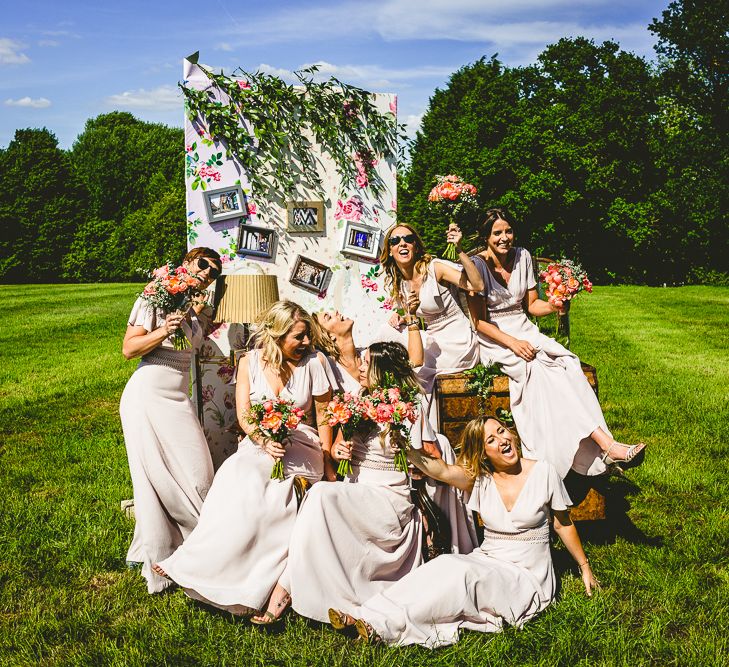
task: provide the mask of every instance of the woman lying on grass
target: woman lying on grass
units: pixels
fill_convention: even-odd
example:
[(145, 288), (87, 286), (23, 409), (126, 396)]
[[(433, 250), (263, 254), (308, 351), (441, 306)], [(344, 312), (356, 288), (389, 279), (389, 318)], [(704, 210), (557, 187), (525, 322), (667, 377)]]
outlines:
[(443, 555), (425, 564), (363, 603), (353, 616), (336, 609), (330, 609), (330, 620), (339, 630), (354, 624), (360, 636), (368, 640), (377, 637), (390, 644), (420, 644), (431, 648), (456, 643), (461, 628), (487, 632), (499, 632), (505, 624), (520, 627), (554, 600), (556, 584), (549, 546), (549, 520), (553, 517), (555, 530), (580, 568), (583, 582), (588, 596), (598, 586), (568, 511), (571, 501), (555, 468), (548, 462), (520, 458), (518, 437), (495, 417), (483, 416), (470, 421), (465, 428), (457, 464), (452, 465), (424, 456), (420, 450), (410, 450), (409, 460), (429, 475), (470, 493), (469, 507), (480, 514), (484, 523), (484, 542), (470, 554)]

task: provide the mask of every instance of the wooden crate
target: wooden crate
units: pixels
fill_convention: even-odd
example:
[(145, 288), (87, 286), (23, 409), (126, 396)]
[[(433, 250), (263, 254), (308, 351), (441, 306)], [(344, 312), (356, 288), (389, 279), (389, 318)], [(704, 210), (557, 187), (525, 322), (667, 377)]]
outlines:
[[(510, 410), (509, 382), (507, 377), (503, 375), (494, 378), (492, 390), (485, 401), (467, 391), (469, 377), (463, 373), (442, 375), (437, 378), (436, 391), (440, 425), (440, 430), (454, 446), (459, 442), (463, 428), (467, 422), (481, 414), (496, 414), (497, 409)], [(586, 478), (568, 476), (567, 482), (568, 490), (577, 504), (570, 513), (574, 520), (592, 520), (605, 518), (605, 498), (600, 489), (589, 483)], [(598, 391), (597, 369), (583, 362), (582, 369), (589, 383), (597, 395)]]

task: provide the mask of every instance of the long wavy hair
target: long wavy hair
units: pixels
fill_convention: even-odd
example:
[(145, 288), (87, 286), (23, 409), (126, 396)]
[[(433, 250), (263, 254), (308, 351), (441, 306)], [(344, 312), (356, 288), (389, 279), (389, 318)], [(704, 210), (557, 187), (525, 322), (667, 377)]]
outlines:
[(514, 438), (514, 446), (520, 449), (521, 443), (517, 433), (508, 425), (496, 416), (490, 415), (482, 415), (468, 422), (464, 428), (460, 441), (456, 449), (457, 453), (456, 463), (466, 469), (474, 478), (483, 475), (489, 475), (493, 474), (493, 468), (485, 452), (485, 425), (490, 420), (494, 420), (510, 431)]
[(318, 350), (337, 361), (340, 360), (341, 352), (336, 342), (331, 336), (321, 325), (318, 320), (318, 316), (315, 312), (311, 318), (312, 322), (311, 331), (312, 345)]
[(304, 322), (307, 326), (309, 334), (313, 343), (315, 326), (313, 319), (300, 305), (288, 300), (281, 300), (274, 303), (258, 315), (256, 322), (256, 330), (252, 337), (252, 346), (262, 351), (262, 356), (265, 362), (279, 373), (283, 367), (285, 362), (281, 348), (281, 342), (295, 324), (300, 321)]
[[(375, 342), (368, 347), (370, 360), (366, 378), (367, 388), (372, 389), (394, 382), (401, 390), (410, 389), (422, 395), (422, 390), (409, 359), (408, 352), (402, 344), (395, 342)], [(391, 433), (393, 438), (401, 437), (399, 431), (391, 429), (389, 423), (380, 433), (380, 441), (384, 450), (387, 435)]]
[(221, 256), (218, 252), (208, 247), (196, 247), (189, 251), (183, 258), (183, 262), (187, 262), (202, 258), (210, 259), (214, 261), (220, 266), (222, 266)]
[(405, 223), (397, 223), (388, 229), (385, 234), (383, 248), (380, 255), (379, 260), (385, 274), (385, 285), (393, 298), (399, 301), (401, 300), (401, 295), (400, 291), (402, 280), (402, 275), (399, 270), (394, 258), (390, 253), (389, 241), (395, 229), (402, 227), (406, 229), (415, 236), (414, 249), (414, 256), (416, 260), (414, 271), (417, 274), (425, 275), (432, 258), (427, 252), (423, 241), (416, 229), (409, 224)]

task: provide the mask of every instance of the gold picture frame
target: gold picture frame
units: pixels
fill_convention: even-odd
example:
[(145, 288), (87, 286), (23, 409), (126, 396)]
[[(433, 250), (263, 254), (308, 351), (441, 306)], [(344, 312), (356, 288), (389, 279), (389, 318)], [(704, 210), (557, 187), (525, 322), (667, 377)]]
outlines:
[(287, 224), (286, 231), (291, 234), (312, 234), (325, 232), (325, 209), (324, 202), (320, 200), (300, 200), (287, 202)]

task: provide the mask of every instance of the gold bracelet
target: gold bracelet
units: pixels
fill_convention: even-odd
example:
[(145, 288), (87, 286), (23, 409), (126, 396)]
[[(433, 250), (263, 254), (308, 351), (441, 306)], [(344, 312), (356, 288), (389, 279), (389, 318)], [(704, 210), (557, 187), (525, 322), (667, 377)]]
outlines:
[(586, 559), (582, 564), (578, 564), (578, 566), (580, 569), (586, 565), (589, 564), (589, 559)]

